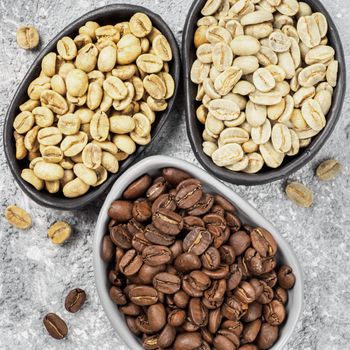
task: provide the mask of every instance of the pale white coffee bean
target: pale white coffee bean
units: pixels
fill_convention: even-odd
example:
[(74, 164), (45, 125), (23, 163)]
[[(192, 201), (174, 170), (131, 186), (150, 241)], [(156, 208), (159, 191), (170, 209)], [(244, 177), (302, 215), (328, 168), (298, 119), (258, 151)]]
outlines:
[(255, 91), (255, 86), (249, 82), (244, 80), (241, 80), (235, 85), (232, 91), (237, 94), (244, 96), (246, 96)]
[(305, 148), (309, 146), (312, 140), (311, 138), (300, 139), (299, 137), (300, 148)]
[(299, 4), (297, 0), (282, 0), (280, 5), (276, 7), (277, 11), (278, 11), (282, 14), (290, 17), (294, 16), (298, 13), (299, 9)]
[(305, 130), (309, 128), (306, 122), (303, 117), (300, 109), (294, 109), (294, 110), (290, 119), (291, 124), (292, 122), (292, 127), (295, 129), (301, 130)]
[(249, 0), (237, 0), (232, 6), (229, 11), (229, 15), (230, 15), (233, 17), (242, 16), (246, 14), (254, 11), (254, 4)]
[(291, 45), (291, 41), (289, 37), (288, 37), (282, 32), (274, 31), (269, 37), (269, 47), (274, 51), (280, 53), (288, 51)]
[(216, 69), (220, 72), (221, 72), (228, 68), (232, 65), (233, 57), (233, 53), (231, 49), (226, 43), (221, 42), (214, 44), (212, 55), (213, 64)]
[(241, 112), (239, 117), (236, 119), (228, 121), (224, 121), (224, 123), (226, 127), (234, 127), (242, 125), (245, 121), (246, 119), (246, 114), (243, 112)]
[(193, 64), (191, 70), (191, 81), (194, 83), (198, 84), (203, 83), (204, 79), (208, 77), (210, 68), (210, 66), (211, 65), (202, 63), (201, 61), (197, 59)]
[(210, 134), (209, 134), (207, 129), (204, 129), (203, 134), (202, 132), (202, 137), (204, 141), (212, 142), (216, 142), (218, 138), (218, 135)]
[(276, 85), (275, 79), (274, 78), (270, 71), (264, 68), (261, 68), (254, 72), (253, 77), (253, 81), (255, 86), (259, 91), (266, 92), (271, 91)]
[(204, 93), (212, 99), (220, 99), (221, 97), (221, 96), (217, 91), (214, 86), (214, 84), (212, 80), (208, 78), (206, 78), (203, 83), (203, 87)]
[(221, 132), (224, 128), (224, 124), (221, 120), (217, 119), (210, 113), (209, 113), (205, 122), (205, 127), (208, 132), (215, 134), (220, 134)]
[(97, 182), (97, 177), (95, 171), (87, 167), (83, 164), (81, 163), (79, 163), (74, 165), (73, 170), (74, 174), (85, 183), (91, 186), (95, 185)]
[(317, 85), (320, 82), (324, 80), (326, 76), (327, 68), (324, 64), (313, 64), (315, 65), (308, 66), (301, 71), (298, 78), (299, 84), (304, 87), (309, 87)]
[(278, 120), (280, 123), (284, 123), (290, 120), (292, 114), (294, 110), (294, 100), (292, 96), (291, 95), (287, 95), (285, 98), (285, 108)]
[(218, 99), (210, 101), (209, 106), (209, 112), (216, 118), (220, 120), (231, 120), (236, 119), (239, 117), (240, 113), (240, 109), (238, 105), (233, 101), (226, 99)]
[(221, 42), (225, 42), (223, 43), (229, 44), (232, 39), (232, 37), (229, 31), (222, 27), (214, 25), (214, 26), (209, 27), (206, 33), (206, 38), (209, 43), (214, 44)]
[(297, 14), (297, 18), (299, 18), (303, 16), (308, 16), (312, 15), (312, 10), (309, 4), (308, 4), (304, 2), (299, 2), (299, 10)]
[(333, 96), (333, 91), (334, 91), (333, 87), (327, 82), (323, 82), (319, 84), (316, 89), (316, 92), (318, 92), (322, 90), (326, 90), (330, 92)]
[(248, 75), (254, 73), (259, 67), (259, 62), (256, 56), (239, 56), (234, 59), (233, 64), (233, 65), (241, 69), (243, 75)]
[(316, 21), (314, 17), (312, 16), (307, 16), (303, 17), (300, 17), (297, 24), (297, 30), (300, 38), (305, 45), (310, 49), (319, 45), (321, 41), (321, 37), (319, 29)]
[(202, 26), (206, 26), (208, 27), (212, 25), (217, 25), (217, 20), (214, 16), (210, 15), (205, 15), (207, 16), (202, 17), (197, 21), (197, 25), (198, 27)]
[(259, 145), (264, 144), (270, 139), (271, 135), (271, 124), (269, 120), (267, 118), (262, 126), (254, 127), (251, 130), (251, 137), (254, 143)]
[(244, 31), (243, 27), (239, 21), (237, 20), (230, 20), (226, 22), (225, 27), (231, 34), (232, 38), (234, 38), (241, 35), (244, 35)]
[(277, 65), (279, 60), (278, 56), (277, 55), (270, 47), (262, 46), (261, 47), (259, 51), (256, 55), (260, 64), (261, 65), (266, 67), (267, 66), (272, 64), (273, 65)]
[(302, 68), (298, 68), (296, 71), (296, 72), (295, 76), (291, 79), (290, 83), (290, 87), (293, 92), (297, 92), (300, 88), (300, 85), (298, 80), (300, 72), (304, 69)]
[(294, 38), (290, 38), (291, 46), (290, 51), (294, 64), (295, 69), (296, 69), (301, 66), (302, 61), (301, 57), (301, 53), (300, 48), (298, 43)]
[(291, 143), (292, 141), (290, 132), (287, 126), (281, 123), (278, 123), (273, 126), (271, 134), (271, 139), (273, 146), (277, 152), (284, 153), (286, 153), (290, 151), (291, 147)]
[(245, 56), (254, 55), (258, 53), (260, 49), (261, 45), (257, 39), (251, 36), (247, 35), (241, 35), (243, 36), (238, 36), (233, 39), (230, 44), (230, 46), (234, 54), (238, 56)]
[(243, 16), (240, 20), (240, 21), (243, 26), (252, 25), (258, 24), (271, 21), (273, 20), (273, 16), (271, 12), (263, 10), (259, 10), (261, 11), (255, 11), (247, 14)]
[(244, 123), (240, 125), (240, 129), (241, 128), (248, 132), (248, 134), (250, 134), (252, 129), (252, 127), (246, 120)]
[(257, 127), (263, 124), (266, 120), (267, 114), (267, 110), (266, 106), (256, 104), (249, 100), (246, 106), (246, 119), (249, 124), (254, 127)]
[(305, 58), (305, 62), (309, 65), (320, 63), (327, 65), (329, 63), (334, 59), (335, 51), (331, 46), (324, 45), (320, 45), (318, 46), (313, 48), (306, 54)]
[(278, 65), (285, 71), (286, 75), (286, 79), (292, 79), (295, 74), (296, 70), (292, 56), (290, 52), (286, 52), (278, 54)]
[(300, 88), (293, 96), (295, 107), (299, 108), (307, 99), (312, 98), (314, 97), (315, 93), (315, 87), (313, 86), (307, 88), (305, 87)]
[(278, 104), (270, 106), (268, 106), (267, 111), (267, 115), (269, 119), (273, 121), (279, 119), (280, 117), (283, 113), (285, 109), (286, 104), (286, 100), (283, 98)]
[(282, 99), (282, 95), (278, 92), (273, 91), (265, 93), (259, 91), (255, 91), (255, 92), (249, 95), (250, 100), (256, 104), (267, 106), (271, 106), (280, 103)]
[(326, 119), (320, 106), (316, 100), (312, 99), (308, 99), (308, 100), (304, 102), (301, 110), (302, 112), (303, 117), (308, 125), (314, 130), (316, 131), (320, 131), (321, 130), (325, 127), (326, 123)]
[(325, 90), (320, 90), (322, 91), (317, 92), (314, 98), (319, 104), (321, 108), (324, 115), (327, 115), (332, 105), (332, 95), (329, 91)]
[(300, 147), (300, 142), (298, 136), (294, 130), (290, 129), (289, 130), (291, 137), (291, 147), (289, 151), (287, 153), (288, 156), (293, 156), (299, 153)]
[(265, 67), (272, 75), (275, 80), (276, 83), (282, 82), (285, 80), (286, 76), (286, 74), (283, 68), (277, 65), (269, 65)]
[(262, 143), (259, 147), (260, 152), (267, 166), (271, 168), (278, 168), (282, 163), (284, 159), (284, 153), (280, 153), (276, 151), (271, 142), (270, 141), (263, 144)]
[(321, 38), (324, 38), (326, 35), (328, 31), (328, 23), (326, 18), (325, 15), (320, 12), (315, 12), (317, 13), (313, 13), (312, 16), (316, 22), (320, 33)]
[(232, 93), (230, 93), (223, 97), (224, 100), (229, 100), (234, 102), (238, 105), (240, 110), (243, 111), (246, 107), (247, 101), (246, 97), (242, 96), (238, 94)]
[(212, 63), (213, 59), (212, 54), (213, 56), (213, 45), (206, 43), (198, 47), (197, 51), (196, 52), (197, 58), (203, 63), (208, 64)]
[(232, 165), (225, 167), (229, 170), (237, 172), (242, 171), (243, 171), (247, 168), (249, 164), (249, 160), (248, 156), (244, 156), (242, 160)]
[(201, 14), (204, 16), (209, 16), (215, 14), (215, 13), (219, 8), (221, 4), (222, 0), (207, 0), (207, 1), (201, 11)]
[(234, 164), (238, 162), (243, 158), (244, 154), (241, 146), (237, 144), (234, 144), (230, 143), (232, 144), (227, 144), (219, 148), (212, 154), (212, 158), (214, 162), (217, 166), (222, 167), (228, 166)]
[(252, 174), (256, 173), (260, 171), (264, 165), (264, 160), (262, 156), (258, 153), (254, 152), (247, 155), (248, 161), (248, 165), (244, 170), (245, 173)]
[(259, 145), (258, 145), (251, 139), (246, 142), (242, 144), (242, 148), (244, 152), (249, 154), (250, 153), (257, 152), (259, 148)]
[(210, 157), (212, 156), (212, 155), (218, 148), (216, 143), (210, 141), (206, 141), (202, 143), (203, 152)]
[(339, 62), (335, 60), (329, 64), (326, 75), (327, 82), (334, 88), (337, 84), (338, 73), (339, 67)]
[(79, 178), (75, 178), (64, 185), (63, 190), (62, 190), (65, 197), (70, 198), (74, 198), (79, 197), (85, 194), (89, 190), (90, 186), (80, 179)]
[[(197, 88), (197, 94), (195, 99), (197, 100), (195, 101), (202, 101), (205, 94), (205, 92), (203, 84), (199, 84)], [(205, 79), (207, 79), (206, 77)]]
[(223, 145), (230, 143), (235, 143), (242, 144), (248, 141), (249, 139), (249, 133), (245, 130), (241, 128), (237, 127), (230, 127), (232, 128), (227, 128), (223, 130), (220, 134), (219, 138), (219, 142)]
[(220, 74), (219, 75), (215, 80), (214, 86), (216, 91), (222, 96), (227, 95), (241, 78), (242, 76), (242, 71), (239, 67), (231, 66), (233, 67), (228, 68)]
[(221, 72), (217, 70), (214, 66), (211, 66), (209, 73), (209, 78), (214, 82), (217, 77)]
[(135, 129), (133, 130), (138, 136), (143, 137), (147, 137), (151, 132), (151, 123), (148, 118), (147, 116), (142, 113), (137, 113), (133, 115), (132, 119), (134, 120), (135, 124)]
[(245, 26), (244, 30), (246, 35), (250, 35), (250, 36), (254, 37), (259, 40), (259, 39), (266, 38), (273, 32), (273, 27), (272, 23), (268, 22), (267, 22), (259, 24), (246, 26)]
[(304, 43), (300, 41), (299, 44), (299, 46), (301, 54), (303, 60), (305, 61), (305, 58), (307, 54), (311, 49), (304, 44)]
[[(308, 128), (310, 129), (300, 130), (295, 129), (296, 134), (297, 132), (298, 137), (300, 140), (311, 139), (319, 133), (320, 131), (313, 130), (312, 128)], [(308, 147), (306, 146), (302, 146), (303, 143), (301, 142), (301, 146), (299, 147)], [(304, 142), (306, 143), (308, 142)]]
[(287, 37), (295, 39), (297, 42), (298, 44), (300, 40), (300, 39), (296, 29), (294, 26), (290, 25), (285, 25), (282, 27), (282, 31)]

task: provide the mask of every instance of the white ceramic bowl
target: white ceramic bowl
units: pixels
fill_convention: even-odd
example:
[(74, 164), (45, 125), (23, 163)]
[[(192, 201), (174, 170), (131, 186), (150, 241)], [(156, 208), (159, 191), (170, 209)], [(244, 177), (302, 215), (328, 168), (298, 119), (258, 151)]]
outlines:
[(103, 307), (112, 325), (127, 345), (133, 350), (142, 350), (143, 348), (138, 340), (129, 330), (124, 320), (124, 316), (119, 312), (117, 307), (109, 297), (109, 282), (107, 276), (107, 265), (101, 258), (101, 248), (103, 236), (107, 233), (107, 229), (109, 218), (107, 214), (110, 206), (113, 201), (121, 197), (123, 192), (127, 187), (131, 183), (145, 173), (152, 175), (159, 173), (159, 170), (165, 167), (175, 167), (185, 171), (200, 180), (207, 191), (218, 193), (231, 201), (238, 209), (240, 218), (246, 223), (257, 226), (264, 227), (272, 233), (278, 245), (279, 252), (277, 258), (280, 263), (285, 263), (292, 267), (296, 278), (296, 283), (293, 289), (289, 291), (289, 301), (287, 306), (288, 316), (280, 332), (280, 336), (278, 342), (273, 346), (272, 350), (282, 350), (292, 334), (302, 310), (303, 298), (303, 278), (300, 266), (294, 253), (288, 244), (269, 221), (265, 219), (262, 215), (247, 202), (223, 184), (205, 171), (185, 161), (179, 159), (163, 156), (151, 156), (139, 162), (130, 168), (122, 175), (117, 179), (110, 191), (101, 209), (95, 229), (94, 244), (94, 268), (96, 284), (99, 296)]

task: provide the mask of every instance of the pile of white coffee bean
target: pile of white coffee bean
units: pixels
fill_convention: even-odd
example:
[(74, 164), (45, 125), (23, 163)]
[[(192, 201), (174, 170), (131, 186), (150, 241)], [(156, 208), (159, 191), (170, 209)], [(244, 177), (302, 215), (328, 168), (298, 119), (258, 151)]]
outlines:
[(196, 112), (198, 120), (204, 125), (203, 138), (203, 151), (210, 157), (216, 165), (236, 172), (257, 173), (265, 166), (276, 169), (281, 166), (286, 156), (296, 156), (302, 148), (308, 147), (313, 137), (326, 127), (328, 113), (332, 104), (333, 88), (337, 85), (338, 62), (335, 58), (335, 51), (327, 42), (328, 25), (326, 17), (321, 13), (314, 13), (308, 4), (294, 0), (208, 0), (201, 12), (203, 17), (198, 20), (194, 40), (197, 57), (191, 69), (191, 81), (199, 86), (196, 100), (201, 103)]

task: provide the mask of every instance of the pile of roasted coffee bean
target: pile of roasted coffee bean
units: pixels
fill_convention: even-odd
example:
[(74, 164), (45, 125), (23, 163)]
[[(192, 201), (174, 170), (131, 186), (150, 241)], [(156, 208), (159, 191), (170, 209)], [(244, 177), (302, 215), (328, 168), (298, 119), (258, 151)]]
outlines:
[[(79, 34), (73, 38), (66, 36), (57, 41), (57, 52), (50, 52), (42, 59), (40, 75), (30, 83), (27, 91), (29, 99), (19, 107), (20, 111), (13, 122), (16, 159), (28, 161), (20, 176), (38, 190), (46, 190), (50, 193), (62, 192), (65, 197), (72, 198), (82, 196), (92, 187), (98, 186), (105, 182), (109, 173), (117, 173), (119, 169), (119, 161), (125, 160), (136, 151), (138, 145), (147, 145), (151, 140), (151, 128), (156, 119), (156, 112), (164, 111), (168, 105), (167, 100), (174, 96), (175, 82), (169, 71), (169, 63), (173, 57), (171, 47), (167, 39), (152, 23), (149, 17), (142, 13), (135, 13), (129, 21), (101, 26), (95, 22), (89, 21), (79, 29)], [(38, 44), (33, 38), (38, 34), (33, 27), (26, 27), (19, 30), (16, 38), (22, 47), (28, 48)]]
[(194, 62), (191, 71), (191, 81), (198, 85), (198, 92), (196, 98), (200, 103), (196, 113), (198, 119), (204, 126), (202, 147), (205, 154), (212, 158), (216, 165), (236, 172), (257, 173), (265, 166), (272, 168), (279, 168), (287, 156), (296, 156), (300, 150), (308, 146), (313, 138), (323, 130), (327, 122), (327, 116), (332, 104), (333, 90), (337, 84), (338, 64), (335, 51), (327, 39), (328, 25), (325, 15), (319, 12), (314, 13), (307, 3), (294, 0), (264, 0), (260, 1), (244, 0), (231, 1), (225, 0), (208, 0), (201, 11), (202, 17), (198, 20), (194, 40), (197, 58)]
[(286, 318), (287, 290), (294, 286), (295, 278), (291, 268), (285, 265), (279, 266), (276, 256), (278, 244), (266, 229), (242, 223), (235, 208), (228, 200), (217, 194), (206, 193), (200, 181), (175, 168), (163, 168), (159, 177), (153, 178), (146, 174), (131, 184), (123, 193), (123, 198), (113, 202), (108, 213), (111, 219), (102, 246), (101, 254), (104, 261), (109, 263), (108, 277), (111, 284), (109, 292), (111, 298), (119, 307), (131, 331), (143, 340), (144, 349), (204, 350), (208, 349), (225, 350), (246, 350), (269, 349), (278, 339), (280, 327)]

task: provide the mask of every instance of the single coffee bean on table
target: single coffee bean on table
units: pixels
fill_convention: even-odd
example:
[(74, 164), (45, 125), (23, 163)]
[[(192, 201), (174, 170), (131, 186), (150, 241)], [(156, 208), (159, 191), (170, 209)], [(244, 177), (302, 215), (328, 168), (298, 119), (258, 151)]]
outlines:
[(79, 288), (74, 288), (76, 289), (71, 290), (66, 297), (65, 302), (65, 306), (66, 310), (72, 313), (75, 313), (81, 309), (84, 304), (86, 300), (86, 295), (85, 291)]
[(50, 336), (54, 338), (59, 340), (64, 338), (67, 336), (68, 332), (68, 328), (64, 320), (57, 315), (53, 313), (49, 313), (44, 317), (43, 322), (46, 329)]
[(62, 244), (67, 241), (70, 237), (73, 231), (71, 225), (63, 221), (58, 221), (49, 227), (48, 232), (48, 236), (54, 244)]
[(277, 260), (278, 246), (272, 234), (262, 227), (254, 227), (242, 221), (239, 212), (229, 199), (215, 193), (207, 193), (200, 181), (184, 171), (173, 168), (159, 169), (158, 176), (143, 175), (125, 189), (121, 199), (116, 198), (108, 212), (110, 219), (102, 244), (101, 257), (108, 264), (109, 296), (125, 316), (130, 331), (142, 340), (144, 349), (169, 348), (181, 350), (210, 349), (213, 345), (217, 350), (236, 349), (251, 350), (272, 348), (278, 338), (279, 332), (287, 316), (288, 290), (294, 287), (296, 281), (291, 267), (282, 264)]
[(30, 215), (23, 209), (15, 205), (11, 205), (6, 208), (5, 213), (5, 217), (8, 222), (13, 226), (19, 229), (27, 229), (31, 227), (32, 223), (32, 219)]

